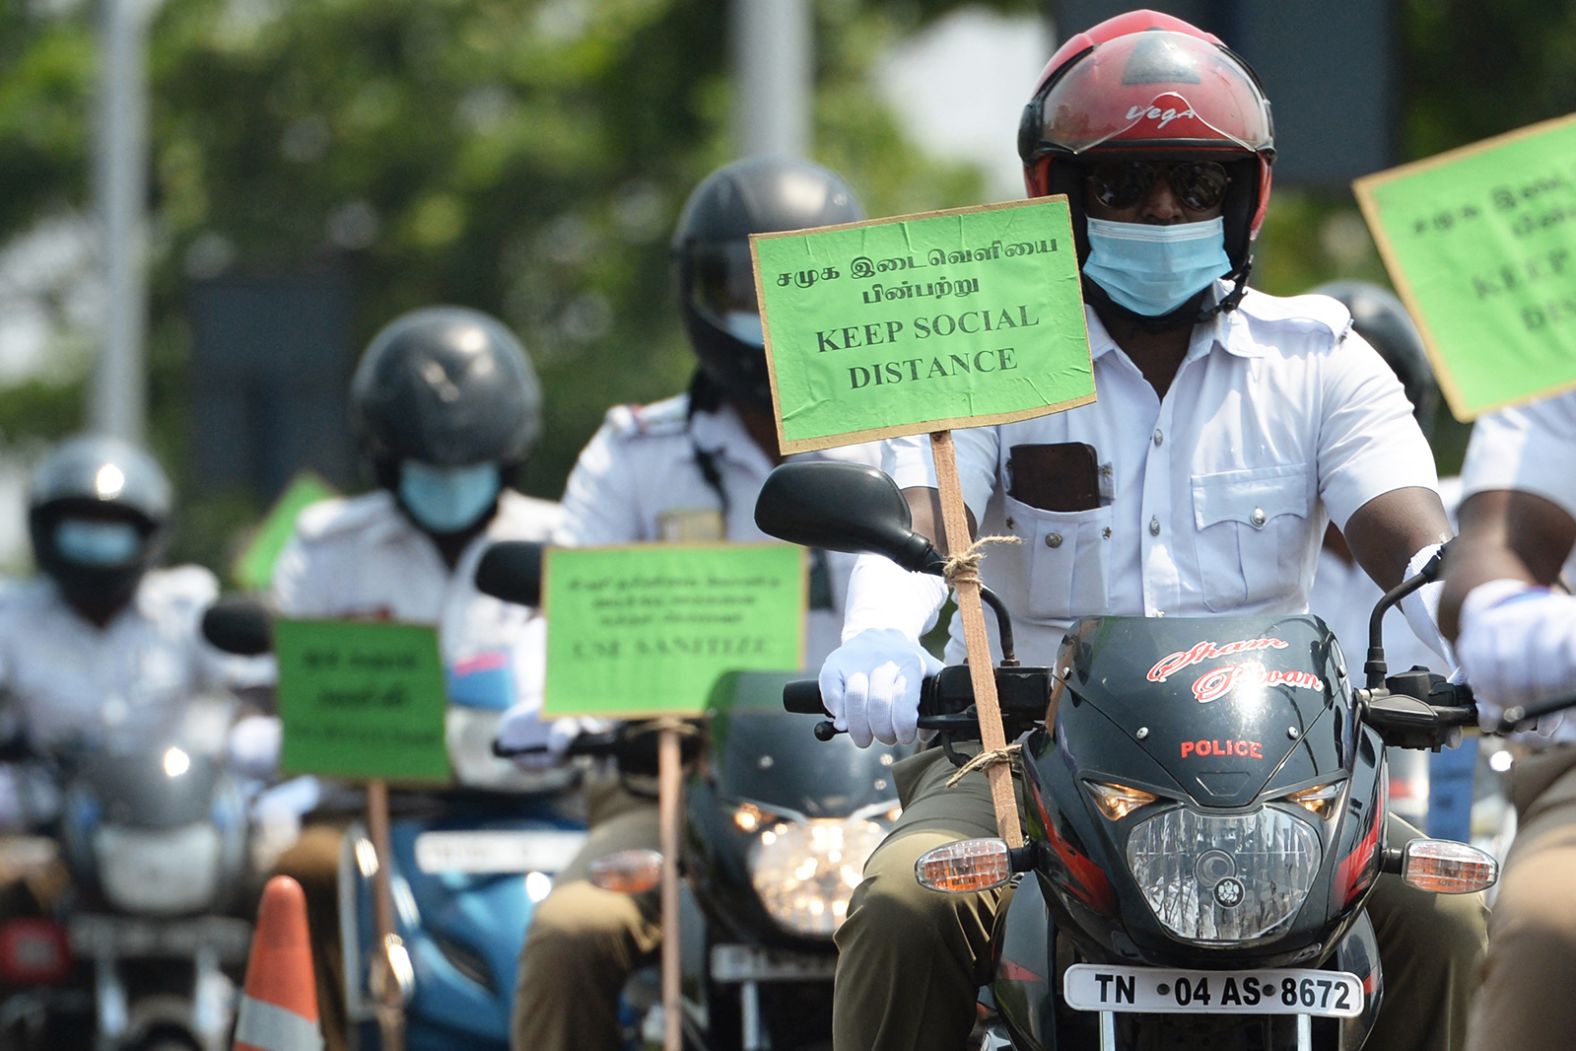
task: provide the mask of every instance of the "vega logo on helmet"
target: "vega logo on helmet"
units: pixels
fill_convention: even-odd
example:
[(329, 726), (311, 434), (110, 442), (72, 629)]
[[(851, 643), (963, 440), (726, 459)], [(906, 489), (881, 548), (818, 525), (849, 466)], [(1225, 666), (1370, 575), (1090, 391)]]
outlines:
[(1194, 118), (1198, 116), (1191, 104), (1179, 96), (1167, 94), (1158, 96), (1147, 106), (1139, 105), (1130, 106), (1127, 112), (1127, 119), (1134, 122), (1143, 119), (1155, 121), (1157, 129), (1163, 129), (1175, 119)]

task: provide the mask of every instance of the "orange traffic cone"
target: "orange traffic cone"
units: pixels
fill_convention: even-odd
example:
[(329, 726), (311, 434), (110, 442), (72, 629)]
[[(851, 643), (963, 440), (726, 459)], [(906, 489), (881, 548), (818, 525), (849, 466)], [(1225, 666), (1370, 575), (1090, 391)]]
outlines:
[(234, 1051), (320, 1051), (324, 1044), (320, 1029), (305, 898), (301, 885), (287, 876), (274, 876), (265, 887), (250, 955), (235, 1034)]

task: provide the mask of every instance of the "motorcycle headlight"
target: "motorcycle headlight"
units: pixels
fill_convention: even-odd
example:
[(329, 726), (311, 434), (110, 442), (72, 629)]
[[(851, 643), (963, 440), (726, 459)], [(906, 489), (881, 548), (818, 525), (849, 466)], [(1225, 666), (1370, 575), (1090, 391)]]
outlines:
[(111, 904), (128, 911), (167, 915), (194, 911), (212, 904), (220, 888), (222, 843), (218, 828), (211, 823), (199, 823), (166, 830), (154, 830), (101, 825), (92, 838), (99, 881), (104, 894)]
[(764, 829), (749, 849), (748, 860), (753, 885), (771, 918), (788, 932), (811, 936), (829, 937), (846, 917), (851, 894), (862, 879), (864, 863), (886, 834), (883, 822), (869, 817), (857, 817), (780, 822)]
[(1229, 944), (1262, 938), (1289, 924), (1304, 901), (1321, 863), (1322, 849), (1313, 826), (1290, 813), (1268, 806), (1250, 814), (1219, 816), (1202, 814), (1186, 807), (1173, 807), (1136, 825), (1128, 842), (1126, 860), (1150, 910), (1169, 931), (1186, 940), (1203, 944)]

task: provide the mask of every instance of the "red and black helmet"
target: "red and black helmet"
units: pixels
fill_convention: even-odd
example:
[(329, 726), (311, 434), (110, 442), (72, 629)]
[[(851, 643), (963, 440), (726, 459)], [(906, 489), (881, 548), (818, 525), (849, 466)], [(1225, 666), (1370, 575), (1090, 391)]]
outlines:
[(1274, 139), (1269, 103), (1253, 70), (1214, 36), (1176, 17), (1141, 9), (1114, 17), (1066, 41), (1050, 59), (1024, 112), (1019, 131), (1019, 147), (1029, 196), (1066, 193), (1073, 205), (1079, 242), (1083, 242), (1081, 162), (1093, 158), (1207, 155), (1223, 164), (1232, 176), (1223, 207), (1227, 251), (1235, 268), (1243, 268), (1264, 216), (1270, 194)]

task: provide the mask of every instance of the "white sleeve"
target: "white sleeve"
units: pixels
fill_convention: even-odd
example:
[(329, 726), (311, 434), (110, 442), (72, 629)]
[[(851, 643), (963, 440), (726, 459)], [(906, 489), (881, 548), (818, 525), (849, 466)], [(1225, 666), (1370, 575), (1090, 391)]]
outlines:
[[(960, 480), (965, 503), (978, 523), (982, 519), (987, 504), (997, 484), (999, 457), (999, 431), (994, 427), (960, 429), (952, 432)], [(917, 487), (938, 488), (929, 435), (917, 435), (887, 440), (882, 443), (882, 468), (902, 489)]]
[(563, 514), (553, 534), (553, 543), (566, 546), (588, 546), (625, 543), (654, 538), (641, 536), (635, 484), (630, 463), (608, 425), (604, 424), (581, 452), (569, 477), (561, 504)]
[(1318, 450), (1320, 496), (1337, 528), (1345, 530), (1350, 516), (1370, 500), (1391, 491), (1412, 486), (1437, 490), (1438, 480), (1432, 452), (1413, 415), (1412, 408), (1397, 377), (1373, 348), (1351, 330), (1321, 364), (1322, 404)]
[(1533, 403), (1503, 410), (1479, 418), (1474, 427), (1462, 471), (1463, 499), (1477, 492), (1495, 490), (1519, 490), (1543, 497), (1576, 519), (1576, 470), (1571, 466), (1576, 457), (1576, 392), (1568, 392)]
[(277, 561), (271, 583), (271, 604), (280, 615), (292, 618), (302, 618), (318, 616), (332, 616), (335, 611), (320, 593), (323, 575), (322, 567), (312, 565), (314, 560), (298, 533), (287, 542)]
[(937, 615), (949, 592), (946, 582), (937, 576), (906, 571), (884, 556), (867, 554), (857, 558), (850, 576), (847, 601), (841, 639), (846, 641), (864, 630), (894, 628), (913, 638), (919, 638), (934, 625)]

